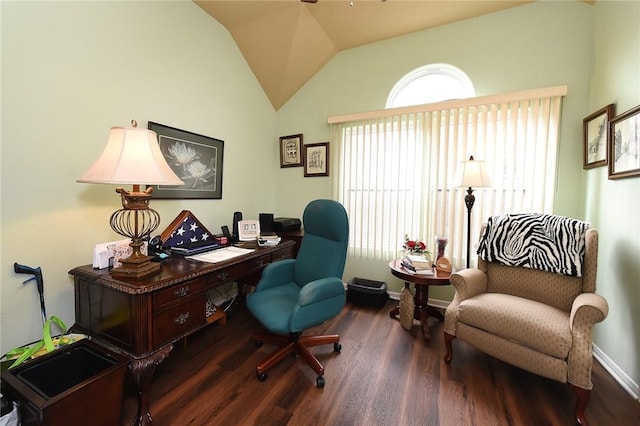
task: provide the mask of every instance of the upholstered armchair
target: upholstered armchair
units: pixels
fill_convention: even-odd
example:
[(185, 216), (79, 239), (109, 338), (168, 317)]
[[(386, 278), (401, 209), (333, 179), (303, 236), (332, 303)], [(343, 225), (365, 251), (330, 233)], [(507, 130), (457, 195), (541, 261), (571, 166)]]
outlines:
[[(509, 238), (510, 227), (502, 234), (494, 232), (492, 237), (485, 224), (482, 231), (477, 269), (465, 269), (453, 274), (450, 280), (455, 289), (455, 296), (445, 313), (444, 337), (447, 351), (444, 360), (448, 365), (453, 359), (452, 341), (457, 338), (496, 358), (535, 374), (569, 384), (577, 396), (575, 415), (577, 423), (586, 426), (585, 410), (590, 398), (592, 362), (592, 331), (595, 324), (604, 320), (609, 312), (606, 300), (595, 293), (597, 268), (598, 234), (595, 229), (585, 229), (578, 247), (581, 264), (573, 275), (542, 270), (531, 266), (510, 266), (484, 255), (496, 248), (509, 253), (522, 249), (533, 251), (533, 258), (549, 248), (545, 245), (548, 240), (565, 241), (574, 228), (563, 228), (559, 231), (537, 229), (528, 234), (513, 238)], [(514, 263), (523, 264), (528, 263), (519, 258)], [(542, 215), (557, 221), (558, 216)], [(563, 264), (557, 259), (549, 263)]]
[(301, 336), (305, 330), (321, 324), (337, 315), (345, 305), (345, 293), (342, 277), (345, 264), (348, 241), (349, 227), (346, 211), (340, 203), (330, 200), (315, 200), (308, 204), (303, 214), (304, 236), (296, 259), (287, 259), (269, 264), (264, 270), (254, 292), (247, 296), (247, 306), (254, 316), (269, 332), (255, 332), (252, 337), (258, 347), (267, 342), (279, 345), (278, 349), (256, 366), (256, 373), (259, 381), (267, 380), (267, 370), (286, 357), (297, 354), (318, 374), (316, 382), (318, 388), (324, 387), (324, 368), (317, 358), (310, 352), (309, 347), (333, 343), (334, 352), (340, 352), (339, 335), (311, 336)]

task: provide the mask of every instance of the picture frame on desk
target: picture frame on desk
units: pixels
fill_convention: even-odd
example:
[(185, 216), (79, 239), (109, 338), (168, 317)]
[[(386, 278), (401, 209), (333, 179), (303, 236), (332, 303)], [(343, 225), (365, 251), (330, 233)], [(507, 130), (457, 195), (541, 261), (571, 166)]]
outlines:
[(609, 128), (609, 169), (608, 179), (615, 179), (640, 176), (640, 105), (635, 107), (617, 116), (610, 121)]
[(303, 134), (302, 133), (294, 135), (284, 136), (279, 138), (280, 142), (280, 168), (297, 167), (303, 166), (302, 148), (303, 140)]
[(304, 177), (329, 176), (329, 142), (324, 142), (320, 143), (308, 144), (304, 145)]
[(214, 138), (149, 121), (148, 128), (157, 133), (160, 149), (168, 164), (180, 179), (185, 183), (181, 186), (167, 186), (153, 185), (152, 197), (159, 199), (222, 199), (222, 191), (224, 141)]
[(613, 118), (614, 110), (614, 104), (610, 104), (591, 114), (583, 120), (583, 169), (588, 169), (596, 167), (607, 165), (607, 154), (609, 139), (608, 133), (610, 120)]

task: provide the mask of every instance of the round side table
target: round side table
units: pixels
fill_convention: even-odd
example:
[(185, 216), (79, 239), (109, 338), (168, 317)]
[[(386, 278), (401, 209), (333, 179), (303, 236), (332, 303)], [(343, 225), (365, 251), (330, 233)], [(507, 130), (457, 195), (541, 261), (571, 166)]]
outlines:
[[(451, 284), (449, 280), (451, 273), (439, 271), (434, 268), (433, 274), (415, 273), (403, 267), (399, 258), (388, 263), (392, 275), (405, 281), (405, 283), (413, 283), (415, 286), (415, 292), (414, 299), (415, 305), (413, 318), (420, 321), (424, 338), (427, 343), (430, 339), (430, 333), (428, 325), (428, 320), (429, 316), (437, 317), (441, 322), (445, 318), (440, 311), (433, 307), (428, 305), (429, 286), (439, 285), (438, 286)], [(390, 311), (390, 318), (396, 318), (399, 314), (400, 310), (399, 305)]]

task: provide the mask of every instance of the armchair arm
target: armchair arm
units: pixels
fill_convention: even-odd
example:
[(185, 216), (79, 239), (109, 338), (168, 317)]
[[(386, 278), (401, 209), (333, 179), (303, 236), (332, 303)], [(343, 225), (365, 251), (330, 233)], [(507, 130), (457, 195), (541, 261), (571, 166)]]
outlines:
[(478, 294), (486, 292), (487, 284), (487, 276), (485, 272), (479, 269), (465, 269), (451, 275), (450, 280), (456, 291), (453, 299), (445, 311), (445, 320), (444, 331), (451, 336), (456, 336), (457, 314), (458, 308), (461, 302)]
[(602, 321), (607, 317), (609, 308), (606, 300), (600, 295), (593, 293), (582, 293), (577, 296), (572, 305), (570, 316), (570, 327), (573, 333), (574, 328), (580, 327), (586, 325), (591, 327), (597, 323)]
[(259, 291), (274, 287), (284, 283), (288, 283), (294, 281), (294, 269), (295, 259), (282, 259), (282, 260), (271, 263), (264, 268), (261, 278), (256, 286), (256, 291)]
[(592, 331), (595, 324), (604, 320), (608, 314), (608, 305), (606, 301), (602, 296), (592, 293), (582, 293), (576, 297), (573, 303), (570, 315), (570, 321), (569, 325), (573, 338), (572, 346), (569, 352), (568, 361), (568, 382), (579, 387), (586, 389), (592, 389), (591, 375), (592, 361)]
[(298, 302), (291, 315), (289, 325), (292, 332), (301, 331), (319, 324), (333, 317), (338, 314), (344, 305), (345, 301), (345, 292), (343, 283), (339, 278), (333, 277), (328, 277), (307, 283), (301, 290), (298, 298)]
[(487, 277), (486, 273), (478, 269), (465, 269), (451, 275), (450, 281), (456, 290), (456, 297), (459, 297), (461, 302), (462, 301), (478, 294), (486, 292), (487, 282)]

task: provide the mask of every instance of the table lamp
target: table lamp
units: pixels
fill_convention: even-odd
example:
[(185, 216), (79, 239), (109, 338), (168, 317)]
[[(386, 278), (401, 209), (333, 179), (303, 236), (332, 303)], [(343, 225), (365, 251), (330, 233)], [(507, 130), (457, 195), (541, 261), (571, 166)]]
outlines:
[(467, 208), (467, 248), (466, 267), (470, 268), (470, 244), (471, 222), (471, 214), (472, 208), (475, 202), (475, 197), (473, 194), (473, 188), (490, 187), (491, 183), (487, 170), (485, 161), (474, 160), (472, 155), (468, 160), (460, 162), (454, 180), (454, 186), (459, 187), (464, 187), (468, 188), (465, 198), (465, 204)]
[(161, 153), (156, 133), (150, 130), (137, 128), (137, 123), (133, 119), (130, 127), (111, 127), (107, 144), (99, 158), (76, 182), (86, 183), (119, 184), (117, 185), (132, 184), (132, 190), (128, 191), (121, 187), (116, 187), (116, 192), (120, 194), (123, 208), (113, 213), (110, 219), (110, 225), (115, 232), (131, 239), (132, 254), (127, 258), (120, 260), (122, 266), (112, 269), (111, 275), (115, 277), (131, 277), (138, 278), (158, 273), (161, 264), (150, 260), (154, 257), (142, 254), (143, 239), (157, 228), (160, 222), (160, 215), (149, 207), (152, 188), (140, 191), (140, 185), (183, 185), (184, 183), (173, 171)]

